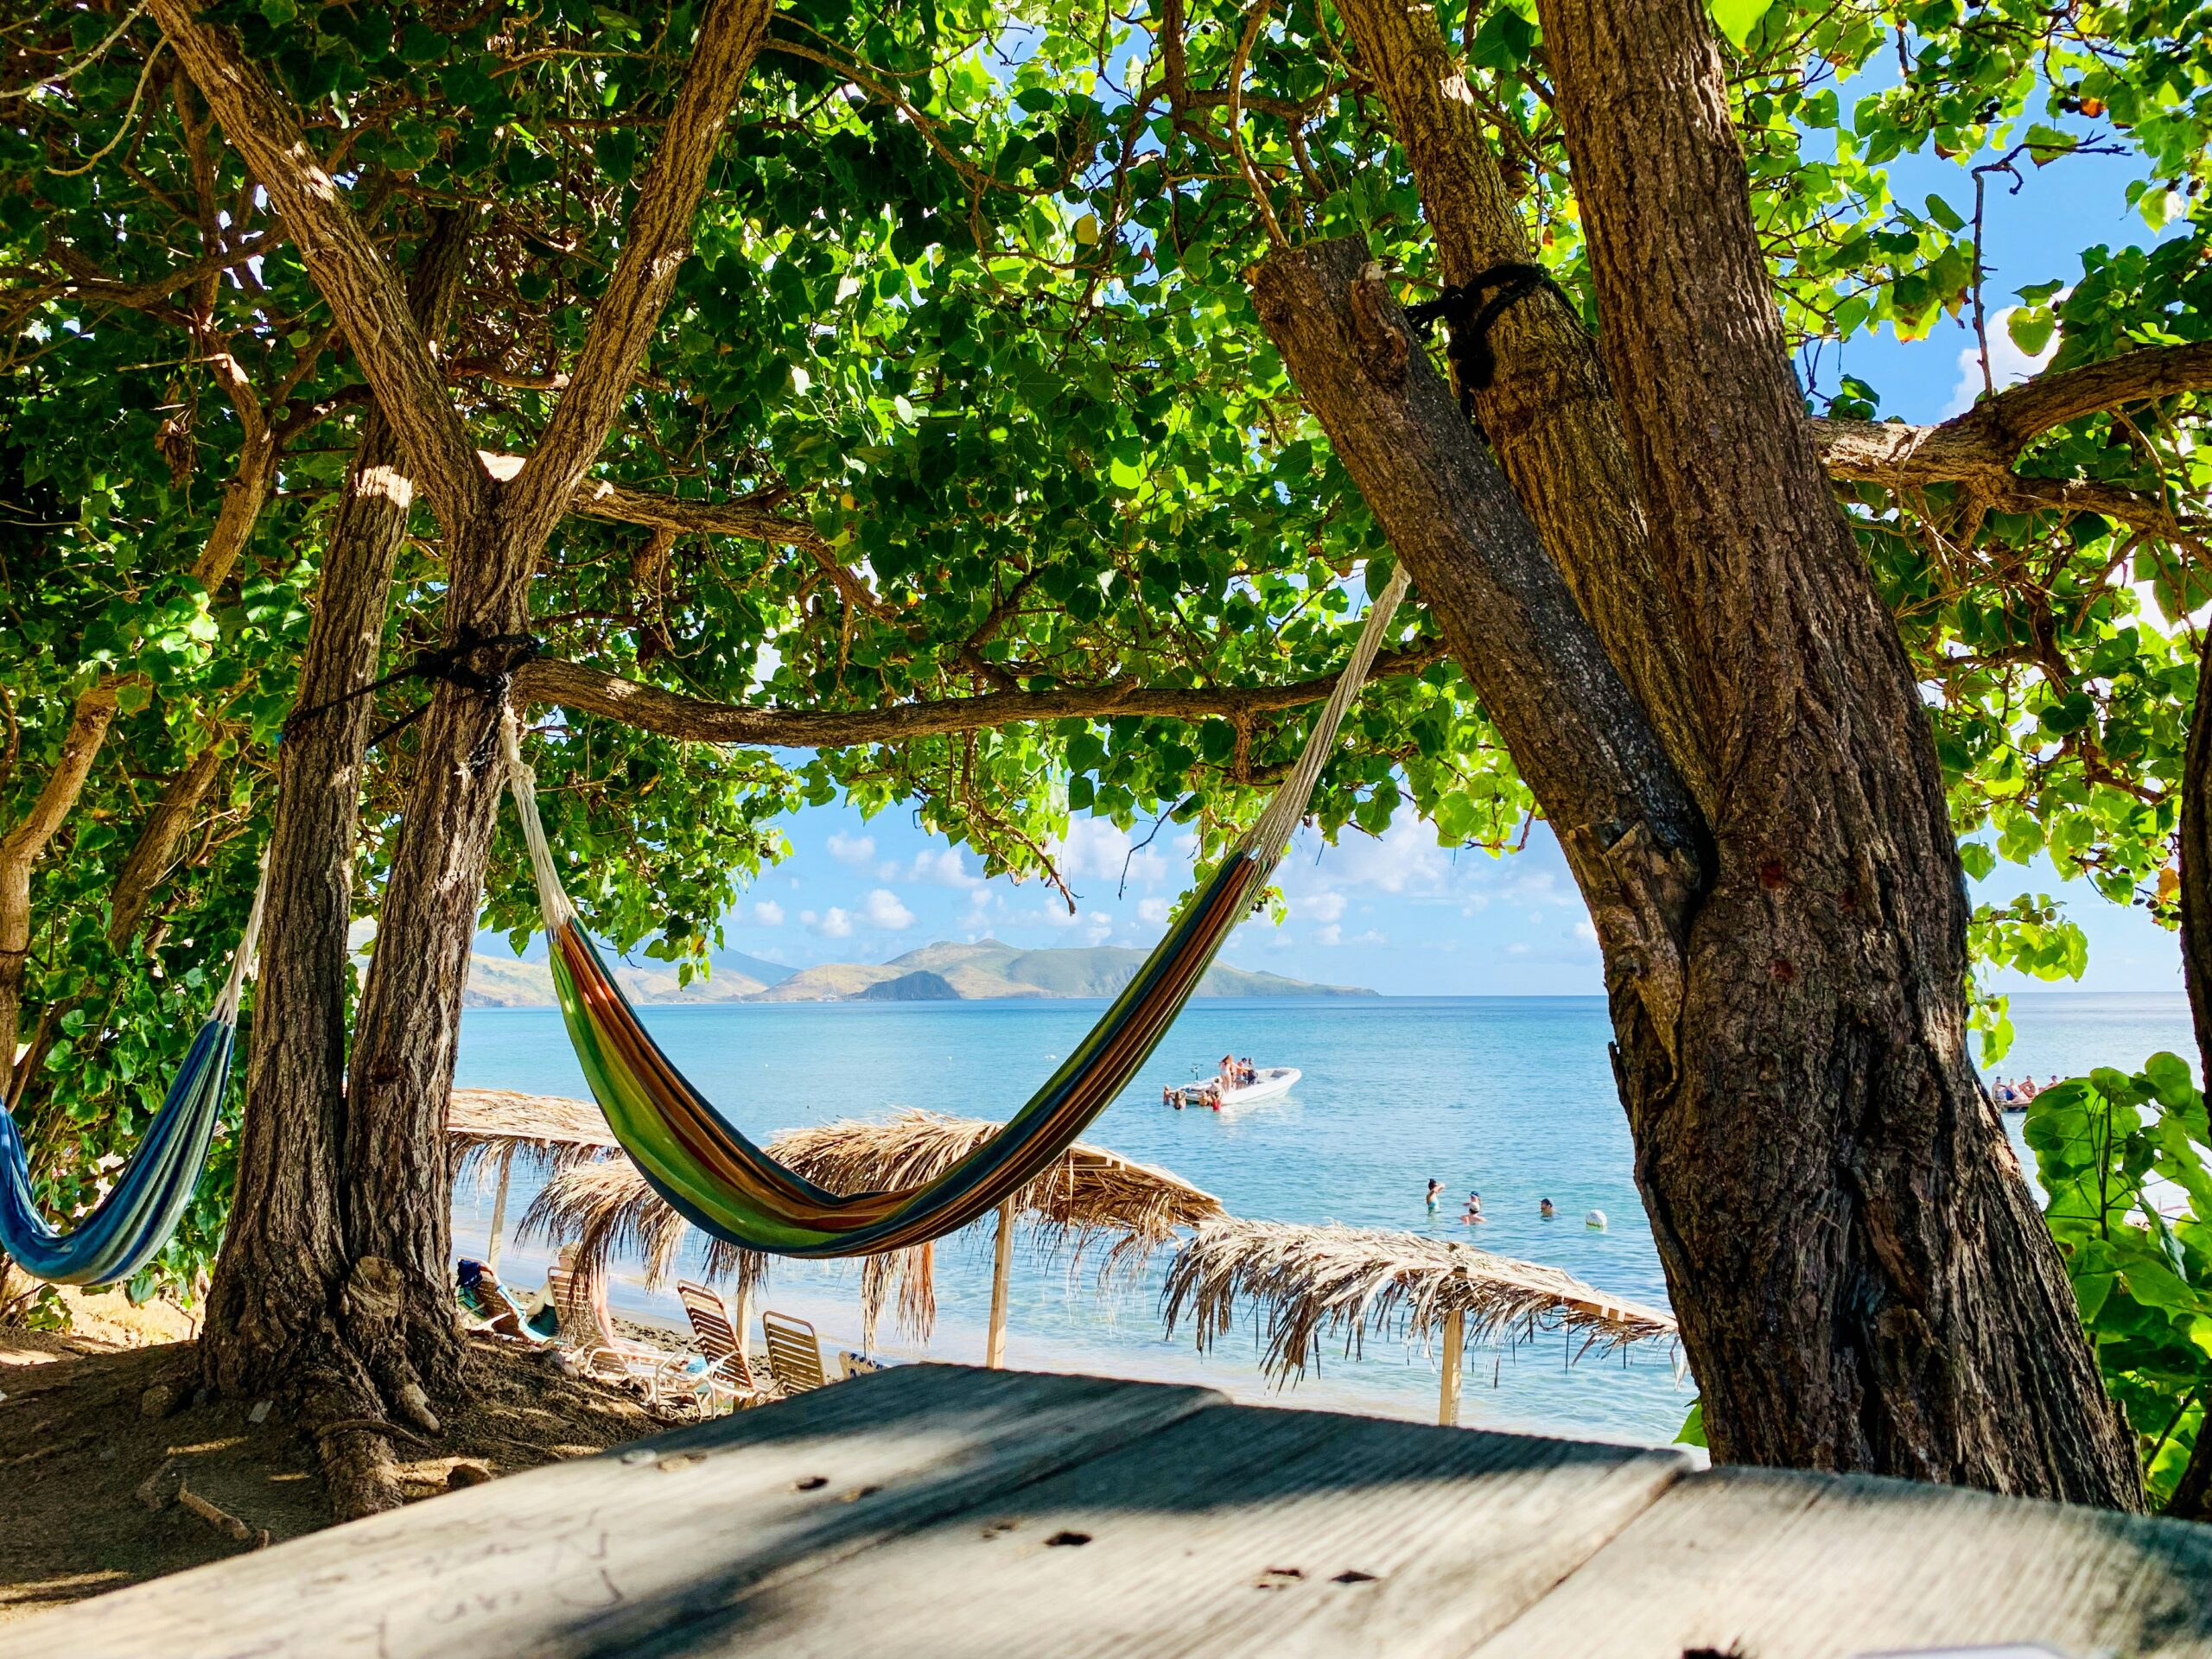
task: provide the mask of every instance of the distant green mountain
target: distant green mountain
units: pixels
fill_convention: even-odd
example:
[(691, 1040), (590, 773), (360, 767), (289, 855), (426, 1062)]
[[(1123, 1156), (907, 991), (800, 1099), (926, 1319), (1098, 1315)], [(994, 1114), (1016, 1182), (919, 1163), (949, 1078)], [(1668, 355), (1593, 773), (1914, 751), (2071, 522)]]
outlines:
[(922, 969), (876, 982), (845, 999), (850, 1001), (951, 1001), (964, 1000), (954, 984), (938, 974)]
[[(733, 952), (717, 953), (712, 976), (680, 988), (674, 972), (618, 965), (614, 976), (632, 1001), (641, 1003), (760, 1002), (1110, 998), (1126, 987), (1147, 957), (1141, 950), (1111, 947), (1022, 950), (995, 940), (927, 944), (883, 964), (826, 963), (796, 970)], [(474, 959), (466, 1003), (472, 1007), (550, 1007), (554, 1001), (549, 969), (543, 964), (479, 957)], [(1355, 997), (1377, 995), (1366, 988), (1315, 983), (1217, 964), (1200, 982), (1200, 997)]]
[[(1056, 998), (1105, 998), (1119, 994), (1147, 957), (1144, 950), (1119, 947), (1056, 948), (1026, 950), (988, 939), (970, 944), (938, 943), (893, 959), (889, 969), (935, 971), (960, 986), (962, 975), (971, 976), (978, 988), (962, 990), (969, 996), (1037, 995)], [(1217, 964), (1202, 980), (1197, 995), (1202, 997), (1360, 996), (1376, 995), (1365, 988), (1321, 984)], [(984, 983), (1005, 988), (983, 989)]]
[[(631, 1001), (640, 1003), (703, 1003), (732, 1002), (751, 998), (770, 988), (760, 977), (740, 972), (725, 962), (717, 963), (710, 976), (682, 985), (674, 969), (643, 969), (617, 963), (613, 976)], [(463, 1007), (547, 1007), (556, 1003), (550, 969), (544, 963), (489, 957), (479, 953), (473, 957)], [(778, 973), (787, 976), (791, 970), (776, 968)]]

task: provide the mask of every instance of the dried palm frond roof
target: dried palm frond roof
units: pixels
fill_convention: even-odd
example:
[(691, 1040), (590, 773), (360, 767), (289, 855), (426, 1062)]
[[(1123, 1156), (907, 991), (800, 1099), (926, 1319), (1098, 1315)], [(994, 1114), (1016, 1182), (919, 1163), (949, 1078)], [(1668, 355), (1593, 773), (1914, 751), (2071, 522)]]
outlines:
[[(1014, 1214), (1042, 1231), (1053, 1245), (1079, 1253), (1093, 1243), (1109, 1241), (1104, 1271), (1135, 1266), (1178, 1231), (1224, 1214), (1219, 1200), (1168, 1173), (1079, 1142), (1014, 1198)], [(1001, 1131), (1002, 1125), (909, 1109), (882, 1122), (849, 1120), (785, 1132), (767, 1142), (767, 1153), (795, 1173), (838, 1195), (900, 1189), (934, 1179)], [(673, 1270), (690, 1224), (655, 1192), (626, 1157), (572, 1164), (542, 1189), (522, 1223), (524, 1236), (575, 1242), (585, 1270), (602, 1273), (615, 1256), (632, 1252), (644, 1261), (649, 1282), (660, 1282)], [(933, 1251), (926, 1245), (864, 1259), (861, 1284), (864, 1319), (871, 1340), (875, 1319), (895, 1287), (902, 1326), (926, 1338), (934, 1319)], [(704, 1268), (707, 1276), (750, 1287), (766, 1274), (766, 1257), (710, 1238)]]
[(588, 1102), (502, 1090), (455, 1089), (450, 1091), (446, 1128), (455, 1153), (456, 1173), (474, 1166), (480, 1176), (494, 1177), (518, 1155), (528, 1156), (559, 1170), (599, 1155), (618, 1145), (597, 1105)]
[(1249, 1306), (1265, 1344), (1262, 1369), (1281, 1384), (1317, 1363), (1323, 1338), (1342, 1337), (1347, 1354), (1357, 1356), (1365, 1336), (1375, 1332), (1427, 1342), (1456, 1310), (1466, 1337), (1519, 1338), (1548, 1328), (1586, 1334), (1590, 1343), (1605, 1348), (1676, 1334), (1671, 1316), (1607, 1294), (1559, 1269), (1415, 1234), (1224, 1218), (1204, 1224), (1179, 1249), (1169, 1267), (1163, 1297), (1168, 1333), (1187, 1318), (1202, 1351), (1232, 1328), (1240, 1303)]

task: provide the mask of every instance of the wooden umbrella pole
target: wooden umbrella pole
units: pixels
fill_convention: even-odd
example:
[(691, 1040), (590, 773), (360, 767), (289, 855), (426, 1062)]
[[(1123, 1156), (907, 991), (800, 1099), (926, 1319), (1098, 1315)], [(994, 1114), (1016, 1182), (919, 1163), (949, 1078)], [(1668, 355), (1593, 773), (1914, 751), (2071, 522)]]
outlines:
[(1003, 1369), (1011, 1260), (1012, 1230), (1014, 1217), (1013, 1199), (1008, 1199), (1000, 1205), (995, 1255), (995, 1266), (985, 1361), (986, 1369)]
[(1455, 1308), (1446, 1313), (1443, 1333), (1443, 1352), (1439, 1414), (1439, 1424), (1447, 1427), (1457, 1426), (1459, 1418), (1464, 1333), (1464, 1311)]
[(511, 1151), (502, 1160), (490, 1224), (486, 1263), (493, 1277), (497, 1276), (505, 1218), (512, 1160)]

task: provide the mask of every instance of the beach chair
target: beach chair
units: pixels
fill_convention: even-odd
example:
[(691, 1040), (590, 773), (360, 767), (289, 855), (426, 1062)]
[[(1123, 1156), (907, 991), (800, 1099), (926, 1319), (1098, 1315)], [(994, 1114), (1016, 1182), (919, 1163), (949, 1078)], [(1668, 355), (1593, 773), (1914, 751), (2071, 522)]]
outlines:
[(731, 1408), (743, 1408), (766, 1402), (774, 1397), (774, 1389), (757, 1378), (743, 1350), (741, 1339), (720, 1296), (708, 1287), (688, 1281), (679, 1281), (677, 1293), (686, 1312), (696, 1344), (707, 1366), (702, 1373), (684, 1373), (694, 1387), (703, 1389), (709, 1409), (727, 1397)]
[(548, 1269), (548, 1281), (558, 1317), (561, 1344), (588, 1376), (609, 1382), (636, 1382), (643, 1385), (649, 1401), (658, 1402), (661, 1389), (671, 1372), (681, 1369), (683, 1357), (623, 1339), (615, 1334), (593, 1295), (589, 1281), (569, 1268), (557, 1265)]
[(787, 1397), (823, 1387), (826, 1382), (817, 1335), (810, 1323), (766, 1310), (762, 1318), (771, 1372), (779, 1393)]
[(527, 1318), (494, 1273), (485, 1264), (463, 1261), (456, 1292), (457, 1302), (472, 1332), (517, 1339), (536, 1347), (544, 1340), (530, 1327)]

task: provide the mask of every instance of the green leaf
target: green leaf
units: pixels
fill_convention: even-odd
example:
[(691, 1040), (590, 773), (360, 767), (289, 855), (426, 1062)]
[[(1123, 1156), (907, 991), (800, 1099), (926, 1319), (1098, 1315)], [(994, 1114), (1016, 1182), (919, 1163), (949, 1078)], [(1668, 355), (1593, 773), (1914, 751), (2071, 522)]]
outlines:
[(2031, 358), (2040, 358), (2048, 347), (2056, 326), (2056, 319), (2049, 310), (2037, 307), (2023, 307), (2012, 309), (2006, 318), (2006, 330), (2013, 343)]
[(1675, 1439), (1675, 1443), (1704, 1447), (1707, 1445), (1702, 1414), (1701, 1396), (1693, 1401), (1680, 1430)]
[(1724, 36), (1740, 52), (1745, 50), (1753, 35), (1770, 8), (1770, 0), (1710, 0), (1711, 16)]

